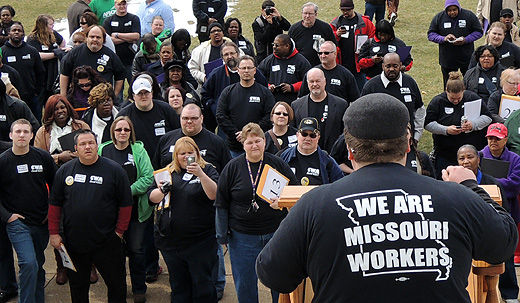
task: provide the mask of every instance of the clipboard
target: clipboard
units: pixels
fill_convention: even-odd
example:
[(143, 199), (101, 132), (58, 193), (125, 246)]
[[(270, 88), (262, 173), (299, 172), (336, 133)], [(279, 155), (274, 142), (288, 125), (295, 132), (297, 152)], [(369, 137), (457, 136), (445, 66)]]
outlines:
[(519, 109), (520, 109), (520, 97), (503, 94), (502, 93), (499, 109), (499, 114), (502, 118), (506, 119), (515, 111)]
[(275, 198), (279, 198), (284, 187), (289, 183), (289, 179), (268, 164), (265, 164), (257, 187), (256, 194), (264, 200), (272, 204), (271, 199)]
[(502, 160), (486, 158), (481, 158), (480, 163), (481, 167), (481, 171), (486, 174), (493, 176), (495, 178), (507, 178), (507, 177), (509, 173), (510, 163), (511, 162)]
[[(171, 183), (172, 182), (170, 170), (169, 172), (168, 167), (167, 167), (160, 169), (153, 172), (155, 182), (159, 187), (160, 181), (167, 181)], [(170, 193), (168, 193), (158, 205), (156, 210), (161, 210), (164, 208), (169, 208), (170, 202)]]

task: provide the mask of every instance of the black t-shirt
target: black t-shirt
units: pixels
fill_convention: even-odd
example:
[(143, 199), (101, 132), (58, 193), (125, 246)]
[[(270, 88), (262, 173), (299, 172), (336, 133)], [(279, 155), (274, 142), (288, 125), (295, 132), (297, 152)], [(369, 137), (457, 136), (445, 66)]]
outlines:
[(266, 144), (265, 151), (269, 152), (273, 154), (277, 154), (280, 150), (284, 150), (288, 147), (292, 147), (297, 145), (297, 138), (296, 134), (298, 130), (295, 128), (289, 125), (286, 133), (280, 136), (276, 135), (275, 136), (281, 148), (279, 151), (269, 132), (265, 132)]
[(275, 101), (273, 94), (265, 87), (256, 82), (251, 87), (244, 87), (239, 83), (232, 84), (224, 89), (220, 96), (217, 107), (216, 116), (219, 127), (226, 133), (228, 145), (231, 150), (239, 151), (242, 150), (242, 145), (236, 139), (235, 133), (243, 128), (247, 123), (252, 122), (258, 123), (263, 130), (265, 131), (271, 127), (270, 113)]
[[(119, 16), (116, 14), (113, 15), (104, 20), (103, 26), (109, 36), (113, 33), (141, 33), (140, 22), (139, 17), (130, 13), (128, 13), (123, 16)], [(115, 45), (116, 53), (121, 60), (124, 65), (127, 66), (132, 64), (134, 57), (138, 50), (137, 44), (133, 43), (124, 42), (120, 44)]]
[(339, 46), (341, 49), (342, 64), (351, 71), (356, 70), (355, 54), (356, 44), (355, 33), (356, 27), (358, 23), (358, 18), (357, 13), (352, 19), (342, 18), (343, 22), (338, 26), (345, 26), (347, 30), (347, 34), (341, 37), (339, 42)]
[(111, 50), (104, 45), (98, 52), (94, 53), (89, 49), (85, 43), (70, 50), (66, 56), (61, 60), (61, 74), (69, 77), (70, 78), (74, 69), (79, 66), (85, 65), (90, 66), (95, 70), (109, 83), (113, 84), (113, 81), (123, 80), (125, 76), (125, 69), (119, 57)]
[[(308, 275), (313, 282), (315, 302), (471, 302), (466, 287), (472, 259), (484, 260), (496, 264), (511, 257), (516, 246), (516, 225), (507, 212), (495, 203), (484, 193), (488, 202), (467, 187), (453, 182), (444, 182), (421, 176), (398, 164), (385, 163), (368, 165), (334, 183), (320, 186), (303, 196), (290, 211), (271, 240), (267, 244), (257, 258), (256, 271), (261, 282), (268, 287), (283, 292), (291, 291)], [(475, 181), (464, 181), (474, 191), (480, 191)]]
[[(43, 64), (46, 71), (45, 78), (45, 88), (49, 90), (52, 89), (54, 83), (58, 74), (58, 58), (54, 58), (48, 60), (42, 61)], [(63, 41), (63, 37), (57, 32), (53, 31), (56, 41), (51, 45), (42, 45), (39, 41), (32, 37), (27, 37), (27, 44), (33, 47), (38, 50), (38, 52), (48, 53), (52, 53), (56, 48), (57, 50)]]
[(319, 156), (317, 151), (309, 155), (303, 155), (298, 151), (296, 151), (296, 157), (291, 160), (288, 164), (296, 175), (297, 180), (299, 180), (301, 185), (320, 185), (323, 183), (322, 180), (321, 173), (328, 173), (326, 172), (320, 172), (320, 163)]
[[(181, 170), (180, 173), (172, 172), (172, 182), (173, 188), (170, 197), (170, 207), (161, 210), (157, 210), (156, 228), (155, 233), (156, 244), (159, 249), (168, 249), (185, 247), (209, 238), (215, 241), (215, 212), (214, 201), (209, 199), (203, 189), (200, 179), (192, 174), (187, 173), (186, 170)], [(203, 169), (206, 175), (215, 182), (218, 182), (219, 176), (217, 171), (212, 165), (208, 164)], [(157, 187), (154, 183), (147, 194)]]
[(328, 105), (328, 95), (323, 101), (319, 102), (314, 102), (309, 96), (308, 109), (309, 117), (312, 117), (316, 118), (319, 124), (320, 136), (319, 145), (324, 147), (324, 142), (326, 138), (326, 131), (325, 133), (327, 120), (329, 114)]
[[(332, 70), (326, 70), (322, 65), (318, 65), (317, 68), (321, 69), (324, 73), (326, 80), (326, 86), (325, 90), (329, 93), (339, 97), (343, 99), (349, 103), (351, 103), (358, 99), (360, 95), (360, 92), (357, 86), (356, 81), (353, 74), (345, 67), (341, 65), (337, 65)], [(302, 85), (298, 94), (299, 98), (310, 93), (307, 81), (306, 74), (302, 81)]]
[(150, 158), (155, 154), (160, 137), (172, 130), (180, 127), (179, 118), (175, 111), (166, 103), (162, 101), (153, 100), (153, 108), (149, 111), (140, 111), (134, 103), (122, 109), (118, 114), (118, 116), (128, 116), (134, 125), (136, 139), (143, 142), (145, 148)]
[(219, 46), (215, 46), (211, 45), (210, 55), (209, 58), (208, 62), (211, 62), (220, 58), (221, 58), (221, 54), (220, 51), (221, 47)]
[(331, 41), (336, 44), (336, 39), (332, 30), (329, 24), (316, 18), (315, 24), (309, 28), (303, 26), (302, 21), (298, 21), (291, 26), (288, 32), (289, 36), (292, 38), (296, 45), (296, 49), (310, 62), (311, 66), (320, 65), (320, 61), (317, 52), (314, 47), (322, 38), (326, 41)]
[(62, 165), (58, 170), (55, 177), (51, 195), (50, 204), (62, 208), (62, 216), (64, 236), (64, 243), (68, 250), (80, 253), (84, 253), (93, 250), (114, 235), (120, 207), (132, 206), (133, 203), (129, 180), (121, 166), (109, 159), (100, 156), (93, 165), (84, 165), (76, 158)]
[(25, 217), (22, 221), (30, 225), (45, 225), (48, 211), (48, 194), (47, 185), (52, 188), (54, 176), (57, 168), (52, 158), (48, 152), (42, 150), (31, 146), (28, 153), (21, 155), (15, 155), (11, 149), (7, 150), (0, 155), (0, 166), (2, 169), (2, 174), (0, 174), (0, 207), (0, 220), (5, 223), (14, 212)]
[[(191, 137), (195, 142), (199, 148), (202, 158), (207, 162), (212, 164), (217, 170), (217, 172), (221, 172), (224, 167), (231, 159), (229, 151), (223, 139), (204, 128), (199, 133)], [(160, 138), (156, 151), (152, 159), (152, 164), (155, 169), (163, 168), (172, 162), (173, 153), (176, 141), (182, 137), (187, 136), (183, 133), (181, 128), (169, 132)]]
[[(253, 198), (253, 189), (251, 179), (249, 174), (245, 154), (231, 160), (226, 166), (220, 175), (215, 206), (229, 210), (229, 227), (233, 230), (243, 233), (255, 235), (260, 235), (274, 232), (278, 227), (281, 221), (287, 214), (287, 210), (275, 210), (269, 206), (269, 203), (263, 200), (255, 194), (255, 200), (260, 208), (255, 212), (247, 212), (250, 206)], [(296, 178), (288, 165), (278, 157), (268, 153), (264, 153), (263, 167), (268, 164), (286, 177), (290, 179), (289, 185), (298, 185)], [(251, 171), (254, 179), (258, 171), (259, 164), (251, 163)], [(263, 173), (261, 169), (259, 173)]]
[[(112, 160), (119, 164), (125, 171), (129, 180), (130, 184), (132, 184), (136, 181), (137, 177), (137, 169), (134, 160), (132, 150), (129, 144), (125, 149), (121, 150), (117, 149), (114, 144), (109, 144), (103, 148), (102, 152), (102, 156)], [(138, 200), (136, 196), (133, 196), (132, 218), (137, 218), (138, 214), (138, 210), (137, 206)]]

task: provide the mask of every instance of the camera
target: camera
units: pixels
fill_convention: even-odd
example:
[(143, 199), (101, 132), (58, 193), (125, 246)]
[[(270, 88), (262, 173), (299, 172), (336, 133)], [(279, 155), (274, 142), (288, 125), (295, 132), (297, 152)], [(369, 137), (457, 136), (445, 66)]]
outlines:
[(271, 15), (273, 12), (273, 7), (268, 6), (268, 7), (265, 8), (265, 11), (266, 15)]
[(188, 156), (187, 159), (187, 164), (188, 166), (195, 162), (195, 156)]

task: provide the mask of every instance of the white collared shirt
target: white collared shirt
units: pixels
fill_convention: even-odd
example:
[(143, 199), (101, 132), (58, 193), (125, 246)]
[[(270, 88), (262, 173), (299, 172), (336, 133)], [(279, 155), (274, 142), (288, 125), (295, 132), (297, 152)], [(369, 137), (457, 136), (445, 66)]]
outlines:
[[(391, 81), (385, 76), (384, 71), (381, 74), (381, 79), (383, 84), (386, 89), (388, 85)], [(399, 76), (399, 77), (396, 81), (392, 81), (398, 83), (401, 88), (402, 86), (402, 74), (400, 71)]]

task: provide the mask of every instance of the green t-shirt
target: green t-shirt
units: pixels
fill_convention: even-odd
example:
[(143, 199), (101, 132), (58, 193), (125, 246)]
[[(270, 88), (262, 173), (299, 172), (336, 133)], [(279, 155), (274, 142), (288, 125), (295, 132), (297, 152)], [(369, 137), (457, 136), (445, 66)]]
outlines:
[(92, 11), (95, 13), (99, 20), (99, 24), (102, 25), (105, 19), (115, 14), (116, 11), (113, 0), (92, 0), (89, 5)]

